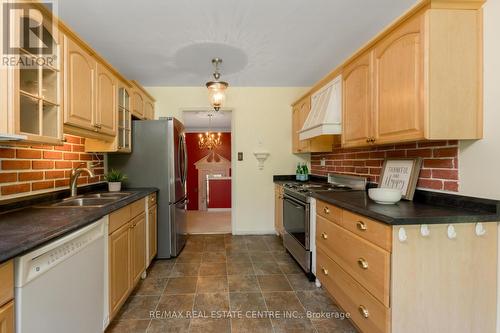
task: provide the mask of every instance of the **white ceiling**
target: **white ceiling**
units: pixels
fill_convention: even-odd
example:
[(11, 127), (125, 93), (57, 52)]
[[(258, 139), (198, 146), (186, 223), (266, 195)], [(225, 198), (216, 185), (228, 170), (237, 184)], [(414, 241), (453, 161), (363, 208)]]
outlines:
[[(202, 132), (206, 131), (210, 128), (211, 130), (219, 132), (231, 132), (231, 112), (222, 110), (217, 112), (204, 110), (187, 110), (183, 112), (183, 117), (182, 121), (185, 127), (187, 132)], [(208, 116), (209, 112), (213, 115), (211, 121), (211, 126), (209, 127), (209, 118)]]
[(112, 64), (129, 78), (137, 80), (145, 86), (199, 86), (209, 80), (212, 69), (210, 61), (215, 56), (223, 57), (222, 78), (234, 86), (309, 86), (318, 80), (413, 4), (416, 0), (222, 0), (215, 1), (197, 0), (59, 0), (57, 14)]

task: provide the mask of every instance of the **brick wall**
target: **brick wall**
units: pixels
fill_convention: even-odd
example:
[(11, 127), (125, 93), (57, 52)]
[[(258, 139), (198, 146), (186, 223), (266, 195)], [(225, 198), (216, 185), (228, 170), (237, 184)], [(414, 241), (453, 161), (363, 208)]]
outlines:
[(88, 154), (84, 152), (84, 139), (76, 136), (65, 135), (66, 141), (63, 146), (32, 145), (20, 144), (5, 145), (0, 143), (0, 200), (15, 197), (41, 192), (45, 192), (57, 189), (69, 187), (69, 182), (70, 170), (84, 162), (98, 163), (94, 170), (96, 176), (93, 179), (84, 174), (79, 177), (78, 184), (90, 184), (104, 181), (104, 169), (103, 160), (104, 156), (101, 154)]
[[(329, 172), (366, 176), (373, 182), (378, 183), (379, 177), (384, 159), (392, 157), (423, 157), (423, 163), (417, 187), (426, 189), (452, 191), (457, 192), (459, 187), (458, 156), (458, 141), (426, 141), (376, 147), (344, 149), (335, 146), (332, 153), (315, 153), (311, 154), (311, 173), (318, 175), (325, 175)], [(326, 165), (323, 167), (319, 164), (324, 157)]]

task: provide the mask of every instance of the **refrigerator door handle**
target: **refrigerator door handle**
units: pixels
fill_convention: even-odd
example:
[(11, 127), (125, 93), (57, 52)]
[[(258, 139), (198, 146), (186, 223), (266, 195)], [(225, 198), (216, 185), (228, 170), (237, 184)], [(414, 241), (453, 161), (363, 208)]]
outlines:
[(188, 165), (188, 156), (187, 152), (186, 141), (184, 135), (181, 137), (183, 138), (182, 142), (183, 146), (184, 158), (184, 184), (185, 186), (187, 181)]

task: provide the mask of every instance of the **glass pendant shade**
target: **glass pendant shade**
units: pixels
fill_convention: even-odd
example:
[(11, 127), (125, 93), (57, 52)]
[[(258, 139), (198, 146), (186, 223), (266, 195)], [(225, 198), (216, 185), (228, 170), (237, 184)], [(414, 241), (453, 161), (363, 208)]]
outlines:
[(225, 82), (221, 81), (211, 81), (206, 84), (206, 85), (208, 89), (208, 93), (209, 101), (212, 107), (217, 111), (219, 111), (222, 106), (224, 105), (226, 97), (226, 90), (228, 86), (229, 85)]

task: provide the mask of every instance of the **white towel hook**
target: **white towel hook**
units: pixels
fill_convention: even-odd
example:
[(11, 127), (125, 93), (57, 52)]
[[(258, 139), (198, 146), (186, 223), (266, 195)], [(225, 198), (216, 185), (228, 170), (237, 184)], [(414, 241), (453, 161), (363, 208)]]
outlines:
[(420, 228), (420, 232), (423, 237), (428, 237), (430, 234), (430, 230), (427, 224), (422, 224)]
[(447, 235), (450, 240), (453, 239), (454, 239), (458, 236), (457, 235), (455, 228), (451, 223), (450, 225), (448, 225), (447, 231)]
[(406, 231), (404, 227), (400, 227), (398, 233), (398, 237), (400, 242), (405, 242), (407, 239), (407, 235)]
[(484, 227), (483, 223), (477, 223), (475, 227), (475, 232), (478, 237), (482, 236), (486, 234), (486, 229)]

